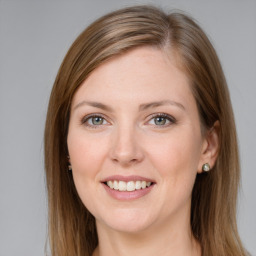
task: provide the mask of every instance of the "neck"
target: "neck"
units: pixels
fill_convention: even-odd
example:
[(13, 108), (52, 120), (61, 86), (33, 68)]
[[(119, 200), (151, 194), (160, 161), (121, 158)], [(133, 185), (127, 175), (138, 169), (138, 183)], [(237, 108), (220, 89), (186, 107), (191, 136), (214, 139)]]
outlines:
[[(92, 256), (106, 256), (110, 255), (117, 256), (128, 256), (132, 255), (135, 256), (144, 255), (151, 256), (155, 255), (168, 256), (200, 256), (201, 252), (199, 244), (192, 234), (189, 221), (182, 226), (181, 227), (180, 222), (167, 223), (166, 222), (162, 225), (158, 225), (152, 226), (146, 230), (134, 233), (126, 233), (107, 228), (103, 225), (97, 222), (97, 226), (99, 241), (99, 245)], [(179, 223), (179, 225), (175, 224)]]

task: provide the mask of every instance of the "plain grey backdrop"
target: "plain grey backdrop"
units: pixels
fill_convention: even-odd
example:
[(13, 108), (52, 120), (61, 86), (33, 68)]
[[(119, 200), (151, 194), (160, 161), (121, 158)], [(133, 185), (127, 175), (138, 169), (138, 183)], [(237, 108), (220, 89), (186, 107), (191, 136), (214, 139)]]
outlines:
[(205, 0), (161, 0), (157, 1), (83, 0), (64, 1), (16, 0), (1, 0), (0, 5), (0, 178), (0, 256), (25, 256), (44, 255), (44, 246), (47, 233), (47, 210), (43, 158), (43, 132), (48, 99), (57, 71), (66, 52), (73, 41), (83, 29), (98, 17), (117, 8), (135, 4), (152, 3), (167, 10), (176, 9), (181, 9), (192, 15), (206, 31), (217, 51), (223, 66), (229, 86), (237, 125), (239, 139), (242, 171), (242, 189), (239, 196), (238, 221), (240, 234), (245, 245), (252, 254), (256, 255), (256, 155), (256, 103), (255, 99), (256, 91), (256, 1), (222, 0), (215, 1)]

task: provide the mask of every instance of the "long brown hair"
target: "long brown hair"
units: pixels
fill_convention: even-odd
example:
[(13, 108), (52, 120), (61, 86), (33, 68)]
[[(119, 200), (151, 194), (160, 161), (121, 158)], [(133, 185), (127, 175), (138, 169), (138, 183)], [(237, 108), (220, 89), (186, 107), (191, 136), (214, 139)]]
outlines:
[(226, 81), (219, 61), (215, 51), (207, 37), (200, 27), (188, 16), (177, 12), (168, 14), (152, 6), (135, 6), (113, 12), (97, 20), (84, 31), (80, 35), (71, 46), (60, 68), (54, 84), (50, 98), (45, 129), (45, 164), (48, 194), (49, 222), (49, 239), (52, 256), (90, 256), (98, 243), (94, 217), (88, 211), (79, 198), (75, 188), (71, 172), (66, 171), (68, 167), (67, 136), (71, 102), (74, 94), (81, 84), (93, 70), (110, 58), (126, 52), (133, 48), (143, 46), (150, 46), (171, 51), (177, 56), (179, 66), (188, 76), (199, 110), (202, 126), (209, 130), (218, 119), (220, 124), (220, 138), (219, 155), (215, 166), (209, 173), (198, 174), (195, 183), (192, 195), (191, 218), (191, 228), (194, 235), (201, 245), (203, 256), (242, 256), (247, 255), (242, 245), (237, 231), (236, 216), (236, 205), (240, 174), (237, 140), (233, 113)]

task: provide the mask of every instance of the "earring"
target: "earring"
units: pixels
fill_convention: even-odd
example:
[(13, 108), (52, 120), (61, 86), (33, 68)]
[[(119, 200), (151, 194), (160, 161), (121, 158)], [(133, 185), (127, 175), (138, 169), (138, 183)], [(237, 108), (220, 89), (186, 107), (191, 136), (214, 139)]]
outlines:
[(208, 163), (204, 163), (206, 164), (203, 164), (202, 169), (205, 173), (206, 172), (210, 171), (210, 165)]
[(68, 171), (72, 171), (72, 167), (70, 162), (70, 158), (71, 157), (67, 156), (68, 160)]

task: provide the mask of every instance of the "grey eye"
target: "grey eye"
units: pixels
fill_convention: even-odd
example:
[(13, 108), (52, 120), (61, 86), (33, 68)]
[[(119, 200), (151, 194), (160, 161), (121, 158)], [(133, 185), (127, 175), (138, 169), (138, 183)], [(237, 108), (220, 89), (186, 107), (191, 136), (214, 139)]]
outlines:
[(81, 124), (82, 124), (88, 127), (89, 128), (100, 128), (109, 124), (109, 123), (103, 116), (95, 114), (96, 115), (90, 115), (85, 117), (81, 120)]
[(162, 127), (160, 126), (165, 127), (166, 127), (172, 124), (176, 123), (176, 122), (175, 118), (169, 115), (162, 113), (158, 113), (160, 114), (156, 114), (149, 120), (148, 124), (155, 126)]
[(166, 117), (158, 116), (160, 117), (156, 117), (152, 120), (154, 120), (154, 124), (157, 125), (165, 125), (169, 120), (168, 121)]
[(88, 123), (91, 125), (100, 125), (104, 124), (104, 118), (103, 118), (99, 116), (95, 116), (97, 117), (92, 117), (88, 119)]

